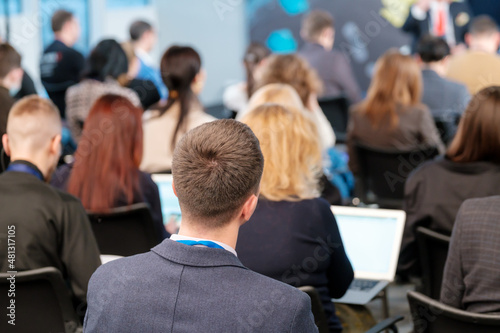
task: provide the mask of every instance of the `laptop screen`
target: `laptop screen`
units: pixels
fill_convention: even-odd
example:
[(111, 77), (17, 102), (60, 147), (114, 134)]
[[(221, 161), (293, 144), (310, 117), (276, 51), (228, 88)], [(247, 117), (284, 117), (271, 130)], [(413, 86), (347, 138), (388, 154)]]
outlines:
[(404, 212), (367, 209), (361, 208), (344, 208), (341, 212), (332, 207), (340, 232), (345, 249), (355, 272), (357, 278), (392, 280), (394, 276), (398, 258), (404, 222)]
[(178, 229), (180, 224), (181, 212), (178, 200), (173, 191), (172, 184), (173, 179), (171, 175), (156, 174), (151, 176), (152, 178), (158, 186), (160, 196), (161, 206), (164, 223), (166, 225), (170, 225), (171, 228), (176, 224)]

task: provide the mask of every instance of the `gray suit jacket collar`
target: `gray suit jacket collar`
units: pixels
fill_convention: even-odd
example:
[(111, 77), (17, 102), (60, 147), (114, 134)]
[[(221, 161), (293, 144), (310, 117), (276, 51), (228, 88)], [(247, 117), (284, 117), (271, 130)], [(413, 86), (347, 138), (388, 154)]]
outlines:
[(234, 266), (246, 269), (238, 258), (227, 250), (221, 249), (210, 248), (189, 246), (169, 239), (167, 239), (152, 249), (152, 252), (168, 260), (182, 265), (200, 267)]

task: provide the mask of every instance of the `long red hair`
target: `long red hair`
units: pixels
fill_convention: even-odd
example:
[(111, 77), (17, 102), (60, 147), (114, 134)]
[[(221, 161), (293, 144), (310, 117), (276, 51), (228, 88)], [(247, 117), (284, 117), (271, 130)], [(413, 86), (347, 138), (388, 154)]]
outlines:
[(112, 94), (102, 96), (94, 104), (85, 122), (82, 137), (75, 155), (75, 163), (68, 184), (68, 192), (79, 198), (87, 210), (102, 212), (114, 207), (118, 201), (123, 202), (129, 205), (134, 203), (134, 199), (141, 197), (141, 193), (139, 185), (139, 166), (142, 160), (143, 148), (142, 110), (134, 106), (127, 98)]

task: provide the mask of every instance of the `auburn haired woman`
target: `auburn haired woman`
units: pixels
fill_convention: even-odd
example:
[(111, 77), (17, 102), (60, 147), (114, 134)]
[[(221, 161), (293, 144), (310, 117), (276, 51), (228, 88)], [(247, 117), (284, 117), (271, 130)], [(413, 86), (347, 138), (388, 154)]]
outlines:
[[(255, 133), (260, 142), (265, 161), (259, 202), (251, 220), (241, 227), (236, 248), (238, 256), (244, 265), (255, 271), (296, 287), (308, 285), (314, 286), (320, 294), (331, 331), (339, 333), (342, 329), (330, 298), (339, 298), (345, 293), (353, 278), (353, 270), (344, 250), (336, 221), (330, 209), (330, 204), (320, 197), (318, 180), (322, 173), (321, 160), (321, 151), (315, 124), (299, 110), (275, 104), (265, 104), (247, 113), (243, 120)], [(312, 270), (302, 264), (308, 258), (314, 258), (314, 251), (322, 244), (336, 244), (335, 248), (327, 250), (324, 260), (317, 262), (316, 269)]]
[(104, 95), (98, 99), (91, 109), (84, 126), (82, 136), (76, 152), (74, 163), (62, 166), (56, 172), (52, 178), (52, 185), (67, 191), (80, 199), (85, 209), (95, 212), (105, 212), (110, 209), (142, 202), (148, 203), (161, 241), (168, 236), (163, 224), (159, 194), (157, 186), (148, 174), (138, 171), (142, 158), (143, 143), (142, 122), (142, 109), (134, 106), (127, 98), (116, 95)]
[(473, 98), (462, 117), (457, 134), (451, 144), (445, 156), (437, 158), (420, 166), (408, 179), (405, 186), (405, 208), (407, 215), (406, 227), (404, 233), (398, 270), (400, 274), (405, 275), (411, 274), (420, 275), (415, 238), (416, 227), (422, 226), (444, 234), (451, 234), (456, 216), (461, 204), (467, 199), (500, 195), (500, 87), (491, 87), (478, 92)]
[(405, 151), (421, 148), (437, 147), (441, 154), (445, 149), (431, 114), (427, 107), (421, 103), (422, 83), (421, 71), (417, 63), (409, 56), (403, 55), (396, 51), (390, 50), (377, 61), (374, 75), (365, 100), (352, 107), (350, 113), (347, 137), (347, 142), (349, 157), (349, 166), (354, 174), (359, 173), (355, 145), (359, 143), (377, 148), (392, 148)]

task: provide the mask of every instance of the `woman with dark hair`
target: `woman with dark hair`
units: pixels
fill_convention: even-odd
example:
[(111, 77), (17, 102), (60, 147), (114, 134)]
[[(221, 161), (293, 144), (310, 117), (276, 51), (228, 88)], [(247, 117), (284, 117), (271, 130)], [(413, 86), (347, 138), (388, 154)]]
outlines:
[(80, 199), (85, 209), (95, 212), (105, 212), (112, 208), (131, 205), (135, 203), (146, 202), (150, 206), (152, 215), (161, 241), (168, 236), (163, 224), (159, 194), (157, 186), (148, 174), (139, 171), (139, 166), (142, 159), (143, 142), (142, 121), (142, 109), (135, 106), (126, 98), (121, 96), (108, 94), (99, 98), (91, 109), (86, 121), (78, 148), (75, 154), (75, 163), (61, 166), (55, 173), (51, 182), (53, 186), (67, 191)]
[(406, 226), (404, 232), (398, 271), (402, 275), (420, 275), (415, 238), (416, 228), (422, 226), (444, 234), (450, 235), (460, 206), (466, 199), (500, 195), (500, 87), (491, 87), (483, 90), (475, 95), (466, 110), (459, 125), (458, 131), (445, 156), (423, 164), (408, 179), (405, 186), (405, 208), (407, 215)]
[(190, 47), (172, 46), (166, 51), (161, 60), (161, 69), (162, 79), (170, 92), (166, 102), (158, 104), (144, 114), (144, 157), (141, 165), (141, 169), (150, 173), (166, 172), (171, 170), (172, 156), (176, 144), (186, 132), (207, 122), (215, 120), (215, 118), (205, 113), (197, 97), (203, 88), (205, 80), (205, 74), (201, 66), (201, 59), (198, 53)]
[(246, 74), (246, 81), (229, 86), (225, 91), (223, 97), (223, 102), (226, 108), (235, 112), (238, 112), (246, 108), (249, 99), (255, 90), (256, 78), (259, 74), (259, 70), (267, 57), (271, 54), (271, 51), (265, 46), (257, 42), (253, 42), (248, 47), (245, 53), (243, 61)]
[(75, 140), (78, 142), (82, 133), (83, 125), (86, 119), (90, 109), (96, 100), (103, 95), (108, 94), (116, 94), (127, 98), (136, 106), (140, 106), (140, 100), (137, 94), (132, 90), (121, 86), (118, 81), (126, 75), (129, 69), (126, 55), (120, 45), (115, 40), (107, 39), (100, 42), (92, 51), (87, 60), (82, 76), (82, 82), (69, 88), (66, 93), (66, 115), (71, 132)]

